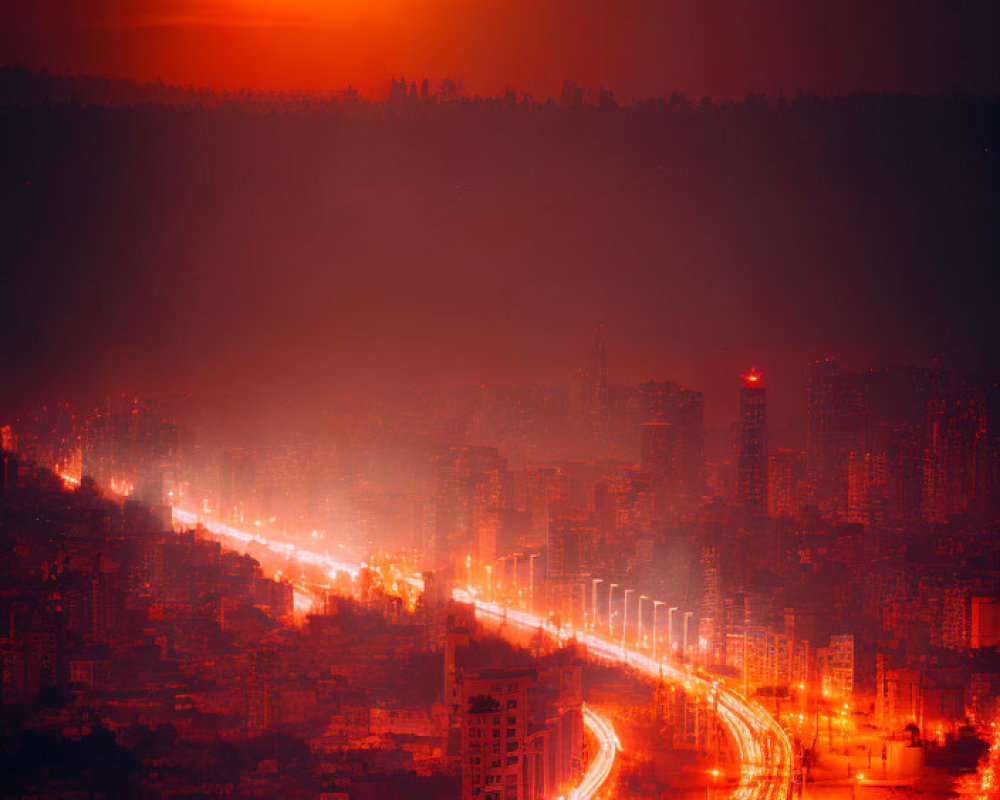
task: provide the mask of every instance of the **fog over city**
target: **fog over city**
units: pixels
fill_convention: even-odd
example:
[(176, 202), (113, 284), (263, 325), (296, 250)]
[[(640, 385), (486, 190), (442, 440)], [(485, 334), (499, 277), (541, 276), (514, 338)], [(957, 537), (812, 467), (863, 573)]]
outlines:
[(926, 0), (833, 3), (556, 0), (536, 2), (173, 0), (1, 2), (5, 21), (0, 32), (0, 296), (0, 796), (15, 798), (272, 798), (320, 800), (997, 800), (1000, 744), (1000, 344), (997, 336), (1000, 83), (993, 3)]

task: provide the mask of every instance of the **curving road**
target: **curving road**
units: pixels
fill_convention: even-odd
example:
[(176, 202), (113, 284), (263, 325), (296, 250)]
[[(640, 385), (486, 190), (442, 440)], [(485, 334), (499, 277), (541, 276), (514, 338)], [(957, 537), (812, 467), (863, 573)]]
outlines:
[[(213, 535), (245, 544), (255, 543), (281, 556), (328, 570), (332, 573), (344, 571), (355, 577), (360, 573), (360, 566), (339, 561), (327, 555), (299, 548), (289, 544), (273, 542), (258, 534), (251, 534), (231, 526), (173, 506), (172, 511), (173, 522), (186, 526), (201, 525)], [(621, 748), (620, 741), (611, 723), (591, 707), (583, 705), (583, 722), (597, 744), (598, 750), (582, 777), (580, 783), (569, 794), (566, 800), (593, 800), (611, 775), (618, 750)], [(418, 576), (399, 576), (405, 580), (423, 588), (423, 580)]]
[[(578, 640), (595, 655), (611, 663), (627, 665), (656, 680), (661, 675), (713, 700), (720, 720), (740, 754), (740, 780), (733, 796), (738, 800), (790, 800), (794, 763), (792, 746), (787, 734), (766, 709), (717, 680), (712, 680), (665, 662), (657, 661), (640, 652), (609, 641), (592, 633), (554, 626), (548, 619), (481, 600), (465, 589), (455, 589), (452, 596), (458, 601), (473, 604), (477, 613), (533, 630), (542, 629), (560, 641)], [(336, 560), (327, 555), (272, 541), (175, 507), (173, 511), (174, 521), (184, 525), (202, 524), (212, 534), (244, 543), (253, 542), (287, 558), (335, 572), (344, 571), (356, 577), (361, 567)], [(611, 773), (620, 743), (610, 723), (591, 708), (584, 707), (584, 722), (599, 745), (598, 753), (567, 800), (593, 800)], [(418, 576), (406, 579), (422, 583)]]
[(476, 613), (533, 630), (542, 629), (560, 641), (578, 640), (592, 653), (608, 662), (627, 665), (655, 680), (661, 675), (684, 686), (689, 692), (701, 692), (707, 698), (713, 700), (720, 720), (740, 754), (741, 769), (739, 783), (733, 795), (737, 800), (790, 800), (794, 763), (793, 749), (788, 735), (767, 710), (722, 683), (664, 662), (654, 660), (647, 655), (588, 632), (574, 630), (566, 626), (558, 627), (545, 618), (478, 599), (467, 590), (455, 589), (452, 596), (456, 601), (474, 604)]
[(610, 722), (584, 703), (583, 710), (583, 723), (598, 745), (598, 751), (582, 777), (578, 786), (569, 793), (568, 800), (592, 800), (607, 782), (613, 770), (616, 754), (621, 747), (617, 734)]

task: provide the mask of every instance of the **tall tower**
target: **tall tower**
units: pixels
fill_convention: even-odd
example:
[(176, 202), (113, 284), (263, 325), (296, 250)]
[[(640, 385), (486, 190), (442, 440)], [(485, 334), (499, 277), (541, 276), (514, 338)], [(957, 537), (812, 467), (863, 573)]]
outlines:
[(740, 412), (737, 447), (737, 471), (739, 499), (744, 510), (750, 515), (756, 517), (764, 517), (767, 509), (767, 483), (766, 393), (760, 373), (753, 369), (743, 376), (743, 384), (740, 390)]
[(593, 425), (595, 430), (603, 430), (607, 425), (610, 406), (610, 388), (608, 378), (606, 347), (606, 337), (603, 323), (599, 323), (596, 330), (595, 335), (593, 359), (594, 393), (592, 410), (593, 418)]
[(643, 415), (641, 464), (653, 484), (658, 514), (687, 511), (696, 506), (703, 493), (704, 459), (704, 401), (702, 393), (686, 389), (673, 382), (658, 382), (650, 381), (639, 386), (639, 396)]

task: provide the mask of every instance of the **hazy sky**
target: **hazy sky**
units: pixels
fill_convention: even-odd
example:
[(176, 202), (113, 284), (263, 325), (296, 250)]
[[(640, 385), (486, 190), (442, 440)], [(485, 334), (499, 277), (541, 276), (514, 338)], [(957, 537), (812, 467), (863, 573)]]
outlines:
[(680, 91), (692, 96), (741, 97), (747, 93), (880, 91), (996, 93), (1000, 84), (996, 42), (1000, 4), (989, 0), (533, 0), (85, 0), (2, 0), (4, 22), (0, 27), (0, 58), (50, 69), (219, 87), (340, 88), (350, 84), (373, 96), (385, 95), (391, 76), (461, 79), (468, 93), (495, 93), (508, 86), (542, 96), (557, 94), (564, 77), (585, 85), (611, 87), (621, 97), (642, 97)]
[[(425, 115), (375, 115), (366, 122), (310, 115), (280, 117), (176, 111), (86, 112), (72, 107), (8, 110), (0, 134), (5, 313), (0, 318), (0, 364), (8, 397), (57, 397), (86, 389), (227, 387), (300, 396), (372, 386), (385, 390), (484, 381), (565, 385), (586, 357), (595, 322), (606, 322), (613, 381), (671, 378), (707, 392), (709, 422), (723, 425), (734, 415), (739, 373), (754, 365), (765, 370), (777, 419), (802, 420), (805, 364), (830, 353), (854, 365), (934, 361), (992, 370), (1000, 347), (995, 336), (997, 229), (996, 101), (953, 99), (802, 103), (785, 110), (513, 112), (438, 109)], [(384, 96), (391, 76), (463, 79), (466, 92), (495, 92), (508, 85), (540, 95), (557, 93), (564, 77), (626, 96), (770, 93), (877, 91), (998, 93), (996, 3), (907, 0), (637, 2), (633, 0), (40, 0), (31, 3), (2, 0), (1, 59), (57, 70), (222, 87), (355, 87)]]

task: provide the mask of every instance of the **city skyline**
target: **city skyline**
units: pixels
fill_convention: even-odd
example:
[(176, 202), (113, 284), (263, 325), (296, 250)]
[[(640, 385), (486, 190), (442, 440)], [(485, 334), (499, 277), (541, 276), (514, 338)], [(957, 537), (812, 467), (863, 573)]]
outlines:
[(0, 795), (48, 800), (621, 800), (1000, 800), (1000, 338), (996, 334), (1000, 229), (998, 4), (984, 0), (758, 0), (96, 0), (0, 1), (0, 378)]
[(514, 3), (454, 4), (433, 0), (321, 3), (311, 0), (274, 3), (258, 1), (114, 0), (84, 7), (62, 0), (38, 7), (6, 2), (7, 34), (0, 42), (3, 60), (67, 72), (229, 89), (344, 90), (353, 85), (372, 97), (386, 97), (391, 77), (462, 83), (470, 94), (500, 94), (509, 88), (541, 98), (558, 97), (564, 81), (616, 91), (622, 99), (642, 99), (680, 92), (697, 98), (738, 99), (749, 93), (792, 96), (797, 92), (837, 95), (857, 92), (935, 94), (966, 93), (995, 95), (999, 89), (996, 57), (987, 31), (998, 21), (995, 6), (987, 2), (965, 3), (960, 11), (939, 0), (914, 2), (802, 4), (771, 0), (751, 6), (725, 1), (708, 4), (679, 0), (664, 3), (545, 0), (528, 8)]
[[(21, 342), (0, 355), (10, 381), (9, 406), (114, 393), (233, 390), (271, 409), (345, 393), (378, 398), (482, 383), (566, 385), (588, 358), (588, 338), (596, 323), (605, 324), (612, 384), (671, 379), (706, 392), (709, 424), (725, 425), (737, 415), (727, 386), (732, 374), (755, 364), (768, 375), (776, 425), (802, 428), (806, 364), (827, 355), (855, 368), (899, 363), (992, 373), (998, 357), (992, 326), (996, 232), (989, 214), (996, 167), (989, 150), (993, 101), (955, 98), (806, 98), (783, 107), (754, 100), (708, 108), (679, 101), (638, 107), (546, 106), (399, 100), (285, 107), (269, 116), (249, 98), (214, 107), (142, 92), (102, 105), (116, 85), (69, 80), (56, 89), (35, 73), (5, 71), (10, 114), (29, 117), (6, 128), (12, 290), (22, 298), (0, 322), (5, 337)], [(67, 124), (39, 112), (46, 97), (66, 101)]]

